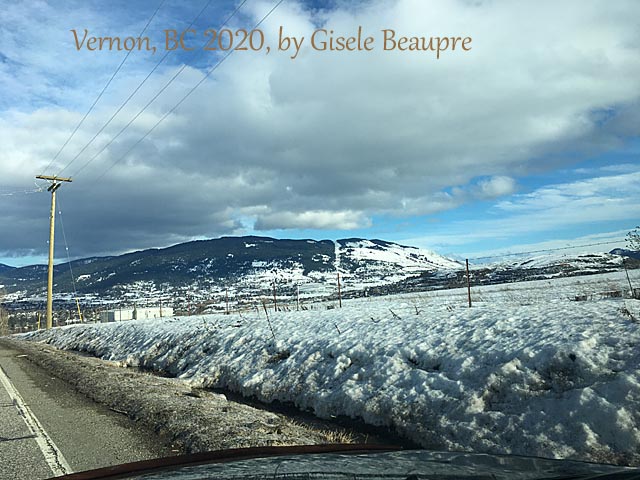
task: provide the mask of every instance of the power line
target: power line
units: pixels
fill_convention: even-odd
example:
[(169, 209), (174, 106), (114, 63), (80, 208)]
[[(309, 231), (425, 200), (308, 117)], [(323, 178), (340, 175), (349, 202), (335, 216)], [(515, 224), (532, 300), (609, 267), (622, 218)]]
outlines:
[(60, 202), (58, 200), (58, 210), (63, 236), (68, 263), (69, 268), (71, 277), (74, 295), (77, 304), (78, 310), (79, 320), (82, 321), (82, 317), (79, 304), (75, 280), (73, 272), (68, 244), (65, 231), (64, 226), (61, 208)]
[[(182, 72), (186, 69), (188, 65), (185, 62), (177, 71), (160, 89), (116, 135), (84, 164), (75, 172), (74, 177), (78, 175), (82, 171), (99, 156), (123, 133), (128, 129), (130, 125), (134, 123), (145, 110), (169, 87)], [(244, 0), (221, 25), (219, 28), (224, 27), (246, 2), (246, 0)], [(175, 107), (171, 110), (172, 112)]]
[[(114, 119), (119, 113), (129, 102), (157, 69), (173, 51), (167, 50), (163, 56), (121, 105), (117, 109), (106, 122), (97, 132), (67, 164), (57, 175), (60, 175), (84, 152)], [(191, 28), (209, 6), (213, 0), (209, 0), (200, 11), (196, 17), (192, 20), (187, 29)], [(247, 0), (244, 0), (236, 10), (237, 11)]]
[[(14, 196), (26, 194), (31, 194), (43, 192), (45, 188), (36, 185), (36, 188), (28, 189), (17, 189), (6, 191), (8, 190), (2, 191), (1, 188), (0, 186), (0, 196)], [(11, 187), (4, 187), (7, 188), (13, 188)]]
[(479, 257), (472, 258), (468, 259), (474, 261), (479, 260), (483, 260), (493, 258), (497, 258), (509, 256), (516, 256), (550, 252), (557, 251), (588, 247), (595, 246), (603, 245), (614, 244), (627, 241), (624, 239), (610, 241), (571, 246), (553, 248), (536, 250), (532, 251), (512, 253), (508, 253)]
[[(222, 57), (217, 63), (210, 68), (200, 81), (193, 86), (179, 101), (179, 102), (167, 112), (139, 139), (121, 156), (117, 159), (101, 174), (93, 181), (97, 181), (101, 179), (119, 162), (124, 158), (149, 135), (172, 113), (208, 78), (210, 74), (218, 68), (235, 50), (230, 50), (227, 54)], [(279, 0), (271, 9), (253, 28), (255, 30), (271, 15), (284, 0)]]
[[(43, 174), (47, 171), (55, 161), (73, 137), (89, 115), (115, 77), (126, 61), (133, 50), (129, 50), (123, 59), (100, 92), (85, 114), (53, 158), (45, 168)], [(141, 32), (138, 36), (141, 37), (144, 33), (166, 0), (161, 0), (161, 1)]]

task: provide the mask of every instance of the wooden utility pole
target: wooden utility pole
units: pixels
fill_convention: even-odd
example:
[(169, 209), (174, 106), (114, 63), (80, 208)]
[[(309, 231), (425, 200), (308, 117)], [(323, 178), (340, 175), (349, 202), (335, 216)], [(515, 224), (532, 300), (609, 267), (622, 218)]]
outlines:
[(469, 262), (467, 258), (466, 260), (466, 272), (467, 280), (468, 300), (468, 305), (470, 309), (472, 305), (470, 287), (470, 281)]
[(84, 322), (82, 314), (80, 307), (78, 298), (76, 298), (77, 309), (78, 313), (79, 319), (80, 322)]
[(337, 285), (339, 304), (339, 308), (342, 308), (342, 304), (341, 291), (340, 276), (338, 271), (337, 274)]
[(52, 195), (51, 203), (50, 222), (49, 254), (48, 259), (48, 276), (47, 299), (47, 317), (46, 328), (48, 329), (52, 328), (52, 304), (53, 282), (53, 270), (54, 248), (55, 213), (56, 195), (56, 190), (63, 184), (59, 182), (71, 182), (71, 178), (64, 178), (53, 176), (39, 175), (35, 178), (50, 181), (51, 185), (47, 189)]

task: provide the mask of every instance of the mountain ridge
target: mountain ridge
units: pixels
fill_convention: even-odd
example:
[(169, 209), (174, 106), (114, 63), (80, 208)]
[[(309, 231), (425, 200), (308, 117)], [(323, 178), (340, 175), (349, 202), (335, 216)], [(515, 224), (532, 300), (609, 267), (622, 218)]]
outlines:
[[(151, 282), (156, 285), (168, 284), (172, 286), (196, 284), (231, 283), (249, 278), (259, 282), (271, 276), (298, 282), (321, 281), (325, 277), (333, 276), (337, 268), (345, 277), (363, 275), (374, 278), (374, 283), (387, 283), (403, 279), (410, 273), (460, 267), (457, 262), (427, 250), (377, 239), (350, 238), (337, 240), (283, 239), (251, 235), (247, 236), (227, 236), (214, 239), (188, 241), (161, 248), (150, 248), (113, 256), (83, 258), (54, 265), (56, 291), (63, 292), (102, 293), (116, 287), (142, 282)], [(41, 292), (46, 268), (44, 264), (0, 270), (0, 281), (8, 291), (26, 290), (31, 293)], [(336, 251), (340, 260), (336, 265)], [(73, 279), (69, 270), (73, 270)]]

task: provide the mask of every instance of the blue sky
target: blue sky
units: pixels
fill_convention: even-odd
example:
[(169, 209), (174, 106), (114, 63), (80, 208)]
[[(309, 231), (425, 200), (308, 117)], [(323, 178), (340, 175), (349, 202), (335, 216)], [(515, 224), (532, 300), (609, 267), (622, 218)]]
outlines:
[[(223, 54), (200, 50), (206, 28), (216, 28), (239, 6), (227, 27), (252, 29), (275, 4), (277, 0), (217, 1), (40, 1), (17, 3), (0, 1), (0, 263), (19, 265), (46, 260), (49, 194), (36, 191), (35, 174), (67, 174), (75, 180), (58, 191), (70, 256), (74, 257), (113, 254), (201, 238), (250, 234), (292, 238), (380, 238), (465, 257), (615, 241), (640, 222), (640, 37), (637, 26), (640, 4), (635, 1), (510, 1), (416, 0), (345, 2), (284, 1), (259, 27), (272, 51), (235, 52), (205, 78)], [(146, 32), (158, 48), (155, 54), (133, 51), (75, 135), (56, 156), (124, 57), (126, 52), (76, 50), (70, 28), (98, 36), (137, 36), (158, 8)], [(445, 51), (438, 60), (432, 52), (384, 51), (381, 30), (394, 29), (398, 36), (470, 36), (473, 40), (471, 51)], [(320, 27), (348, 37), (360, 27), (377, 42), (372, 52), (320, 52), (309, 47), (309, 37)], [(202, 10), (192, 28), (196, 31), (193, 52), (172, 51), (161, 64), (164, 29), (185, 29)], [(286, 35), (306, 38), (298, 58), (277, 50), (280, 27)], [(56, 259), (66, 260), (65, 242), (57, 235)], [(103, 125), (137, 87), (138, 91), (107, 126)], [(591, 250), (607, 250), (625, 243), (592, 246)], [(199, 85), (179, 107), (174, 107), (194, 85)]]

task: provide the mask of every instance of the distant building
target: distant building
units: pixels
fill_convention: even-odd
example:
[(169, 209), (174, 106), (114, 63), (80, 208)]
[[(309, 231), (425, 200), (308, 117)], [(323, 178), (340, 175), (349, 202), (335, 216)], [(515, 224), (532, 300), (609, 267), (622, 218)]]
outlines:
[(135, 307), (133, 308), (121, 308), (108, 310), (100, 312), (100, 322), (104, 323), (134, 320), (141, 320), (173, 316), (173, 308), (169, 307), (153, 307), (139, 308)]
[(119, 308), (100, 312), (100, 322), (106, 323), (107, 322), (114, 322), (132, 320), (134, 319), (134, 309), (130, 308)]
[(173, 316), (173, 308), (169, 307), (148, 307), (146, 308), (140, 308), (134, 309), (133, 317), (135, 320), (139, 320)]

